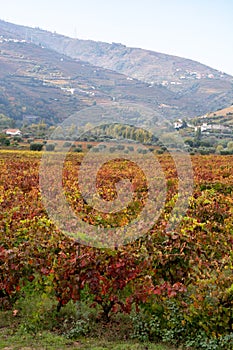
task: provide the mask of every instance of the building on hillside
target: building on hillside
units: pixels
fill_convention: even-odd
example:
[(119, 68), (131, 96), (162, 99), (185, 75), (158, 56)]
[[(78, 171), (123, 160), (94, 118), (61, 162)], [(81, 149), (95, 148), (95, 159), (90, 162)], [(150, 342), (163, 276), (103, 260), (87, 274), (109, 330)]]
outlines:
[(211, 126), (206, 123), (204, 123), (200, 126), (196, 126), (195, 128), (195, 132), (197, 132), (198, 128), (199, 130), (200, 128), (201, 132), (204, 132), (212, 128), (211, 127)]
[(13, 136), (21, 136), (22, 133), (21, 132), (19, 129), (6, 129), (5, 132), (6, 135)]
[(178, 119), (178, 120), (173, 123), (175, 124), (173, 124), (175, 129), (177, 129), (177, 130), (182, 128), (184, 124), (182, 120), (180, 119)]

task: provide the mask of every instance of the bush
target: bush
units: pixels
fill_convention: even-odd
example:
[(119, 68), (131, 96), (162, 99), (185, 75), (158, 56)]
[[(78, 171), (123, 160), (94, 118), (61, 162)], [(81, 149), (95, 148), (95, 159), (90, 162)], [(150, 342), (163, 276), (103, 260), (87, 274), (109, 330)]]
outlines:
[(14, 135), (13, 140), (18, 142), (22, 142), (22, 137), (19, 136), (15, 136)]
[(64, 149), (65, 148), (68, 148), (72, 146), (72, 143), (67, 141), (63, 144)]
[(147, 151), (149, 150), (145, 149), (138, 148), (137, 151), (139, 154), (146, 154), (149, 152)]
[(0, 143), (4, 146), (10, 146), (10, 140), (6, 138), (7, 139), (2, 140), (2, 143)]
[(69, 339), (76, 339), (81, 336), (85, 336), (88, 334), (89, 330), (89, 326), (88, 321), (90, 320), (85, 320), (79, 319), (81, 320), (78, 320), (73, 324), (71, 329), (66, 333), (66, 337)]
[(159, 341), (161, 341), (162, 337), (162, 335), (161, 320), (156, 316), (155, 315), (150, 317), (147, 316), (142, 313), (136, 313), (138, 314), (133, 314), (133, 316), (131, 316), (131, 320), (133, 324), (133, 331), (131, 337), (138, 340), (142, 342), (146, 342), (150, 340)]
[(46, 151), (54, 151), (55, 147), (55, 144), (51, 144), (53, 143), (49, 144), (46, 144)]
[(28, 138), (27, 141), (28, 144), (30, 144), (34, 142), (34, 138)]
[(5, 134), (0, 134), (0, 145), (7, 146), (11, 145), (10, 144), (10, 141), (6, 136)]
[(160, 149), (158, 149), (157, 152), (157, 154), (163, 154), (164, 152), (164, 150)]
[(107, 146), (104, 144), (99, 144), (98, 148), (102, 150), (105, 149), (106, 149)]
[(123, 145), (117, 145), (117, 149), (120, 150), (124, 150), (125, 148), (125, 146)]
[(200, 154), (203, 155), (209, 155), (211, 152), (211, 150), (206, 148), (200, 148), (199, 151)]
[(217, 350), (228, 350), (232, 348), (233, 333), (226, 334), (222, 334), (217, 337), (212, 335), (202, 323), (202, 317), (200, 314), (200, 319), (196, 319), (194, 315), (192, 319), (189, 319), (189, 315), (185, 313), (183, 307), (179, 305), (178, 300), (171, 299), (163, 302), (162, 301), (156, 311), (156, 304), (146, 308), (140, 309), (140, 311), (131, 315), (131, 319), (133, 327), (132, 338), (137, 339), (142, 342), (151, 341), (168, 343), (177, 346), (182, 345), (188, 348), (192, 347), (194, 349)]
[(81, 153), (82, 152), (82, 148), (80, 147), (76, 147), (76, 149), (75, 147), (73, 151), (79, 153)]
[(187, 139), (183, 142), (186, 144), (190, 146), (191, 147), (193, 147), (194, 143), (192, 139)]
[(223, 155), (232, 155), (233, 153), (233, 151), (232, 150), (224, 149), (220, 151), (220, 154)]
[(39, 292), (29, 293), (23, 288), (24, 292), (20, 294), (22, 295), (20, 299), (16, 302), (15, 307), (19, 312), (21, 319), (20, 330), (24, 332), (31, 333), (36, 333), (42, 330), (52, 330), (56, 323), (56, 300), (48, 296), (47, 294)]
[(97, 153), (101, 150), (100, 149), (96, 147), (93, 147), (91, 150), (92, 152)]
[(81, 336), (86, 336), (94, 327), (95, 322), (96, 324), (97, 313), (96, 309), (90, 307), (84, 302), (78, 301), (80, 302), (75, 303), (71, 300), (70, 302), (63, 307), (57, 316), (58, 323), (61, 328), (64, 335), (69, 339), (75, 339)]
[(35, 151), (41, 151), (43, 147), (43, 144), (41, 143), (31, 143), (30, 146), (30, 150)]

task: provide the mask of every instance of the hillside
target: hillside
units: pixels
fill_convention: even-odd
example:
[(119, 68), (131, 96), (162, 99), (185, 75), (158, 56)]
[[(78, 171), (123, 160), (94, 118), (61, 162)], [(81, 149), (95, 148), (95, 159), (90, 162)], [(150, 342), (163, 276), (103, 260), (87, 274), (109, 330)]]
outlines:
[(226, 108), (217, 110), (218, 111), (211, 112), (203, 116), (197, 118), (198, 121), (200, 122), (200, 121), (214, 125), (221, 125), (224, 127), (226, 127), (233, 128), (233, 105), (230, 106)]
[[(0, 107), (2, 113), (16, 120), (32, 119), (42, 118), (51, 124), (56, 123), (62, 120), (68, 115), (76, 111), (93, 104), (94, 99), (100, 101), (111, 99), (99, 91), (95, 91), (95, 97), (89, 81), (91, 74), (91, 70), (88, 66), (77, 63), (50, 50), (45, 50), (31, 43), (0, 40), (0, 48), (1, 52), (0, 59)], [(75, 88), (76, 94), (71, 88)], [(77, 71), (79, 74), (77, 78)]]
[(156, 97), (162, 101), (167, 100), (172, 97), (172, 93), (168, 94), (164, 89), (158, 87), (148, 88), (148, 84), (135, 80), (129, 80), (123, 75), (116, 72), (93, 66), (88, 63), (75, 60), (51, 50), (17, 39), (2, 39), (0, 41), (0, 105), (1, 113), (20, 121), (25, 119), (42, 118), (51, 124), (57, 123), (73, 113), (89, 106), (96, 104), (110, 104), (114, 100), (131, 103), (132, 101), (153, 107), (157, 104)]
[[(153, 108), (158, 116), (162, 115), (167, 118), (188, 117), (193, 117), (226, 107), (233, 103), (233, 77), (191, 60), (135, 48), (129, 48), (123, 45), (114, 43), (110, 44), (85, 40), (72, 39), (61, 35), (36, 28), (31, 28), (0, 21), (0, 33), (2, 37), (0, 61), (3, 80), (0, 91), (4, 91), (12, 83), (14, 88), (10, 89), (13, 99), (16, 92), (18, 102), (22, 83), (24, 95), (27, 88), (36, 95), (34, 99), (42, 97), (46, 102), (51, 110), (55, 120), (58, 114), (60, 119), (64, 113), (63, 106), (66, 106), (66, 115), (94, 103), (114, 101), (119, 101), (139, 103)], [(33, 90), (32, 82), (41, 85)], [(34, 100), (32, 113), (36, 113)], [(5, 57), (1, 52), (10, 51)], [(21, 54), (28, 59), (19, 59)], [(56, 99), (56, 104), (52, 103), (52, 99)], [(43, 66), (38, 71), (36, 66)], [(7, 64), (9, 56), (12, 58)], [(5, 97), (1, 94), (1, 100)], [(16, 43), (17, 39), (21, 43)], [(10, 115), (14, 115), (13, 110)]]

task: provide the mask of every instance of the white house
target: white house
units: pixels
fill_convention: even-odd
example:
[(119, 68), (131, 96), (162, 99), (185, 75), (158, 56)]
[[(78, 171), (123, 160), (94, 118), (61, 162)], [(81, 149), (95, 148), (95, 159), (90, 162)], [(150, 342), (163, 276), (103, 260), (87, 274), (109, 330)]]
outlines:
[(204, 123), (200, 126), (196, 126), (195, 129), (196, 132), (198, 129), (199, 127), (201, 130), (201, 132), (207, 131), (207, 130), (211, 129), (211, 126), (206, 123)]
[(11, 136), (21, 136), (21, 131), (18, 129), (7, 129), (6, 131), (5, 129), (5, 134)]
[(173, 123), (175, 129), (179, 129), (183, 127), (183, 121), (180, 119), (178, 119), (175, 123), (174, 121), (174, 125)]

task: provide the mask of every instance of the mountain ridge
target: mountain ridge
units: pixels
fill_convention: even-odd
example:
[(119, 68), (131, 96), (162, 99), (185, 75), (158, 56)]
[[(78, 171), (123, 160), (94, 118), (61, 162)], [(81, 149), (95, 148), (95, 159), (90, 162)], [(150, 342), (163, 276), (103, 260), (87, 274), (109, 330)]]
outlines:
[(144, 104), (151, 107), (156, 105), (154, 96), (160, 95), (160, 99), (164, 100), (169, 97), (166, 90), (164, 97), (164, 89), (156, 87), (152, 89), (148, 89), (147, 84), (134, 80), (129, 80), (123, 75), (116, 72), (93, 66), (88, 63), (74, 60), (49, 49), (46, 49), (39, 46), (16, 39), (0, 40), (0, 48), (1, 52), (0, 57), (0, 112), (17, 120), (21, 120), (29, 115), (38, 114), (41, 118), (50, 119), (51, 122), (57, 123), (72, 114), (84, 108), (89, 107), (95, 104), (111, 104), (115, 101), (128, 104), (133, 103)]
[[(8, 34), (18, 32), (19, 37), (24, 37), (27, 41), (29, 37), (31, 41), (38, 44), (39, 41), (44, 44), (48, 43), (51, 47), (50, 39), (53, 38), (53, 44), (56, 51), (60, 52), (59, 50), (63, 51), (63, 53), (73, 58), (77, 58), (77, 56), (81, 56), (81, 53), (77, 52), (67, 52), (71, 43), (79, 45), (83, 56), (85, 59), (82, 60), (89, 62), (91, 59), (88, 54), (89, 53), (82, 49), (86, 47), (94, 53), (97, 46), (98, 51), (93, 59), (96, 59), (98, 55), (102, 58), (104, 53), (108, 55), (108, 51), (114, 50), (114, 53), (117, 58), (117, 52), (120, 56), (126, 54), (131, 53), (136, 51), (138, 59), (138, 53), (142, 54), (145, 53), (155, 57), (160, 58), (166, 61), (166, 57), (167, 58), (173, 59), (179, 63), (179, 61), (189, 63), (197, 67), (203, 67), (205, 71), (214, 72), (216, 73), (218, 77), (227, 77), (232, 80), (233, 78), (232, 76), (226, 73), (222, 72), (207, 65), (201, 63), (189, 58), (183, 58), (176, 55), (167, 54), (154, 51), (146, 49), (142, 49), (137, 47), (127, 47), (126, 45), (119, 43), (108, 43), (100, 41), (78, 39), (71, 38), (61, 34), (54, 33), (38, 28), (33, 28), (25, 26), (17, 25), (6, 22), (0, 20), (1, 25), (5, 22), (5, 29)], [(97, 61), (98, 64), (94, 64), (101, 66), (100, 62)], [(58, 47), (57, 48), (55, 40), (57, 40)], [(112, 65), (106, 68), (112, 69)], [(149, 78), (146, 82), (150, 82)], [(12, 24), (13, 27), (14, 28), (10, 28)], [(92, 64), (95, 62), (90, 62)], [(64, 41), (62, 45), (63, 39)]]
[[(102, 88), (102, 93), (107, 94), (109, 99), (121, 99), (137, 103), (143, 103), (152, 108), (158, 113), (168, 118), (187, 117), (194, 117), (231, 105), (233, 101), (233, 77), (227, 74), (192, 60), (138, 48), (130, 48), (118, 43), (111, 44), (89, 40), (74, 39), (37, 28), (32, 28), (13, 24), (0, 20), (0, 36), (9, 40), (20, 40), (45, 50), (51, 50), (68, 58), (80, 68), (80, 63), (92, 67), (98, 67), (102, 68), (99, 78), (105, 74), (116, 74), (110, 88), (109, 86)], [(117, 83), (123, 79), (123, 87)]]

